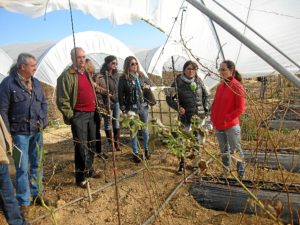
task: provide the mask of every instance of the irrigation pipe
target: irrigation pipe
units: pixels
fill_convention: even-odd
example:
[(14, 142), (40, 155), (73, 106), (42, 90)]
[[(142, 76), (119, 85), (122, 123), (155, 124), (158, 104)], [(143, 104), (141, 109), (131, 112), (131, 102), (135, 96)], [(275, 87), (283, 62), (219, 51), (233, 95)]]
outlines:
[[(165, 207), (170, 201), (178, 191), (185, 182), (185, 179), (183, 179), (175, 188), (167, 198), (164, 203), (162, 203), (160, 207), (154, 211), (154, 213), (141, 225), (147, 225), (152, 223), (156, 217), (160, 212), (160, 211), (164, 209)], [(198, 171), (199, 170), (195, 170), (192, 174), (189, 175), (186, 179), (192, 178)]]

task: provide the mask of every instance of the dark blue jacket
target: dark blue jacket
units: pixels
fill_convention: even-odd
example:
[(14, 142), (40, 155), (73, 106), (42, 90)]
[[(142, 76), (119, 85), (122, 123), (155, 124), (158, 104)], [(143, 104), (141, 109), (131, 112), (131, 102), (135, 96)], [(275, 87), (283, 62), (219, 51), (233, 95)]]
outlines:
[(32, 78), (32, 94), (30, 95), (28, 91), (22, 85), (17, 73), (10, 75), (4, 79), (0, 85), (0, 113), (8, 129), (12, 135), (17, 134), (24, 134), (26, 135), (35, 133), (39, 131), (39, 128), (45, 128), (47, 124), (47, 104), (40, 82), (36, 78)]

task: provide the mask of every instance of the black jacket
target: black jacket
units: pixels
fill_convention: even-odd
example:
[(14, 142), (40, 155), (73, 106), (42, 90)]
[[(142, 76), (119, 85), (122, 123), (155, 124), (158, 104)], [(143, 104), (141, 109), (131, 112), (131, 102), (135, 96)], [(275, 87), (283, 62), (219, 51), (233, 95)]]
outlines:
[[(184, 79), (183, 78), (183, 74), (177, 76), (176, 81), (177, 84), (178, 100), (176, 94), (168, 96), (166, 96), (166, 100), (169, 106), (177, 111), (178, 109), (178, 103), (179, 101), (179, 106), (184, 108), (185, 110), (185, 115), (186, 119), (190, 122), (192, 116), (195, 115), (207, 115), (209, 111), (210, 106), (210, 102), (208, 93), (202, 82), (199, 77), (196, 77), (194, 81), (195, 81), (196, 85), (197, 85), (195, 90), (193, 91), (191, 87), (191, 83), (189, 83)], [(171, 86), (171, 87), (175, 88), (175, 82), (173, 82)]]
[[(144, 103), (144, 98), (142, 90), (144, 85), (150, 85), (151, 87), (151, 82), (147, 77), (143, 76), (139, 76), (139, 82), (140, 86), (138, 91), (137, 88), (136, 82), (134, 77), (130, 73), (130, 79), (126, 79), (124, 74), (122, 74), (119, 79), (118, 88), (118, 96), (121, 112), (125, 112), (129, 111), (133, 109), (133, 105), (137, 104), (140, 105)], [(141, 94), (136, 94), (137, 92), (141, 92)]]

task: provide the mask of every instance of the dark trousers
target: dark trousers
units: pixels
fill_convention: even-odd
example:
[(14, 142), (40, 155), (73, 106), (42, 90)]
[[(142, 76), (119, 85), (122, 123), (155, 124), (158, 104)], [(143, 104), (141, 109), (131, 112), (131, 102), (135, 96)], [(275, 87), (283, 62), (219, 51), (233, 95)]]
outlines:
[(25, 224), (25, 222), (21, 216), (18, 203), (15, 197), (13, 186), (11, 180), (8, 169), (8, 165), (6, 164), (0, 164), (0, 206), (2, 205), (3, 210), (8, 224), (15, 225), (20, 225)]
[(71, 126), (75, 148), (75, 175), (76, 183), (79, 183), (85, 180), (93, 170), (93, 165), (94, 155), (96, 148), (96, 116), (95, 112), (85, 112), (75, 111), (74, 116), (71, 121)]
[(96, 153), (98, 154), (102, 153), (102, 149), (101, 134), (100, 129), (101, 131), (101, 119), (102, 119), (100, 114), (98, 112), (95, 113), (96, 115), (95, 114), (96, 118), (96, 140), (97, 138), (96, 145)]

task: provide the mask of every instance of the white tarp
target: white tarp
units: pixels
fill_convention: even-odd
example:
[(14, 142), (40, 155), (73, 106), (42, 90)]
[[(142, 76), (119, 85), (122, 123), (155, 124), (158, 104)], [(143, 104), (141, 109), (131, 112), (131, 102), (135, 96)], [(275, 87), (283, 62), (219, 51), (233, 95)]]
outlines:
[[(143, 19), (162, 30), (167, 34), (170, 34), (170, 40), (184, 43), (194, 54), (198, 56), (202, 64), (213, 70), (216, 70), (216, 66), (222, 58), (218, 57), (219, 47), (215, 39), (215, 36), (208, 18), (187, 2), (182, 0), (88, 0), (71, 0), (73, 9), (78, 9), (93, 16), (98, 19), (107, 18), (114, 24), (132, 23), (138, 19)], [(223, 5), (280, 49), (296, 62), (300, 63), (300, 19), (299, 15), (300, 9), (300, 0), (217, 0)], [(254, 75), (264, 75), (272, 72), (274, 69), (256, 55), (220, 26), (216, 25), (217, 33), (221, 43), (226, 59), (231, 59), (237, 63), (237, 68), (244, 74), (249, 76)], [(50, 12), (55, 10), (68, 9), (69, 5), (67, 0), (51, 0), (47, 1), (41, 0), (26, 0), (22, 1), (12, 0), (0, 0), (0, 6), (12, 11), (23, 13), (33, 16), (39, 16), (43, 15), (45, 11)], [(243, 25), (215, 4), (213, 0), (204, 0), (206, 6), (230, 24), (280, 63), (291, 71), (298, 71), (299, 69), (283, 57), (267, 44), (256, 36)]]
[[(60, 41), (56, 44), (43, 55), (40, 59), (35, 76), (41, 81), (54, 87), (56, 86), (56, 81), (58, 77), (63, 71), (67, 66), (71, 64), (71, 59), (70, 52), (74, 45), (73, 40), (73, 36), (71, 35)], [(75, 33), (76, 46), (81, 47), (85, 50), (86, 54), (91, 54), (91, 56), (94, 54), (111, 54), (115, 55), (119, 58), (124, 60), (128, 56), (134, 54), (128, 47), (115, 38), (109, 35), (99, 32), (88, 31), (86, 32)]]
[(156, 75), (158, 76), (162, 76), (162, 71), (167, 69), (171, 67), (170, 60), (172, 56), (174, 56), (175, 66), (175, 70), (182, 70), (182, 61), (178, 62), (176, 61), (179, 59), (185, 58), (183, 59), (187, 60), (191, 59), (186, 50), (181, 44), (174, 42), (170, 41), (160, 47), (155, 48), (150, 50), (141, 52), (136, 54), (143, 67), (149, 75), (150, 74)]
[(0, 84), (2, 81), (6, 76), (0, 73)]
[(4, 79), (5, 75), (6, 77), (8, 73), (11, 66), (13, 62), (13, 61), (9, 55), (3, 50), (0, 47), (0, 82)]

